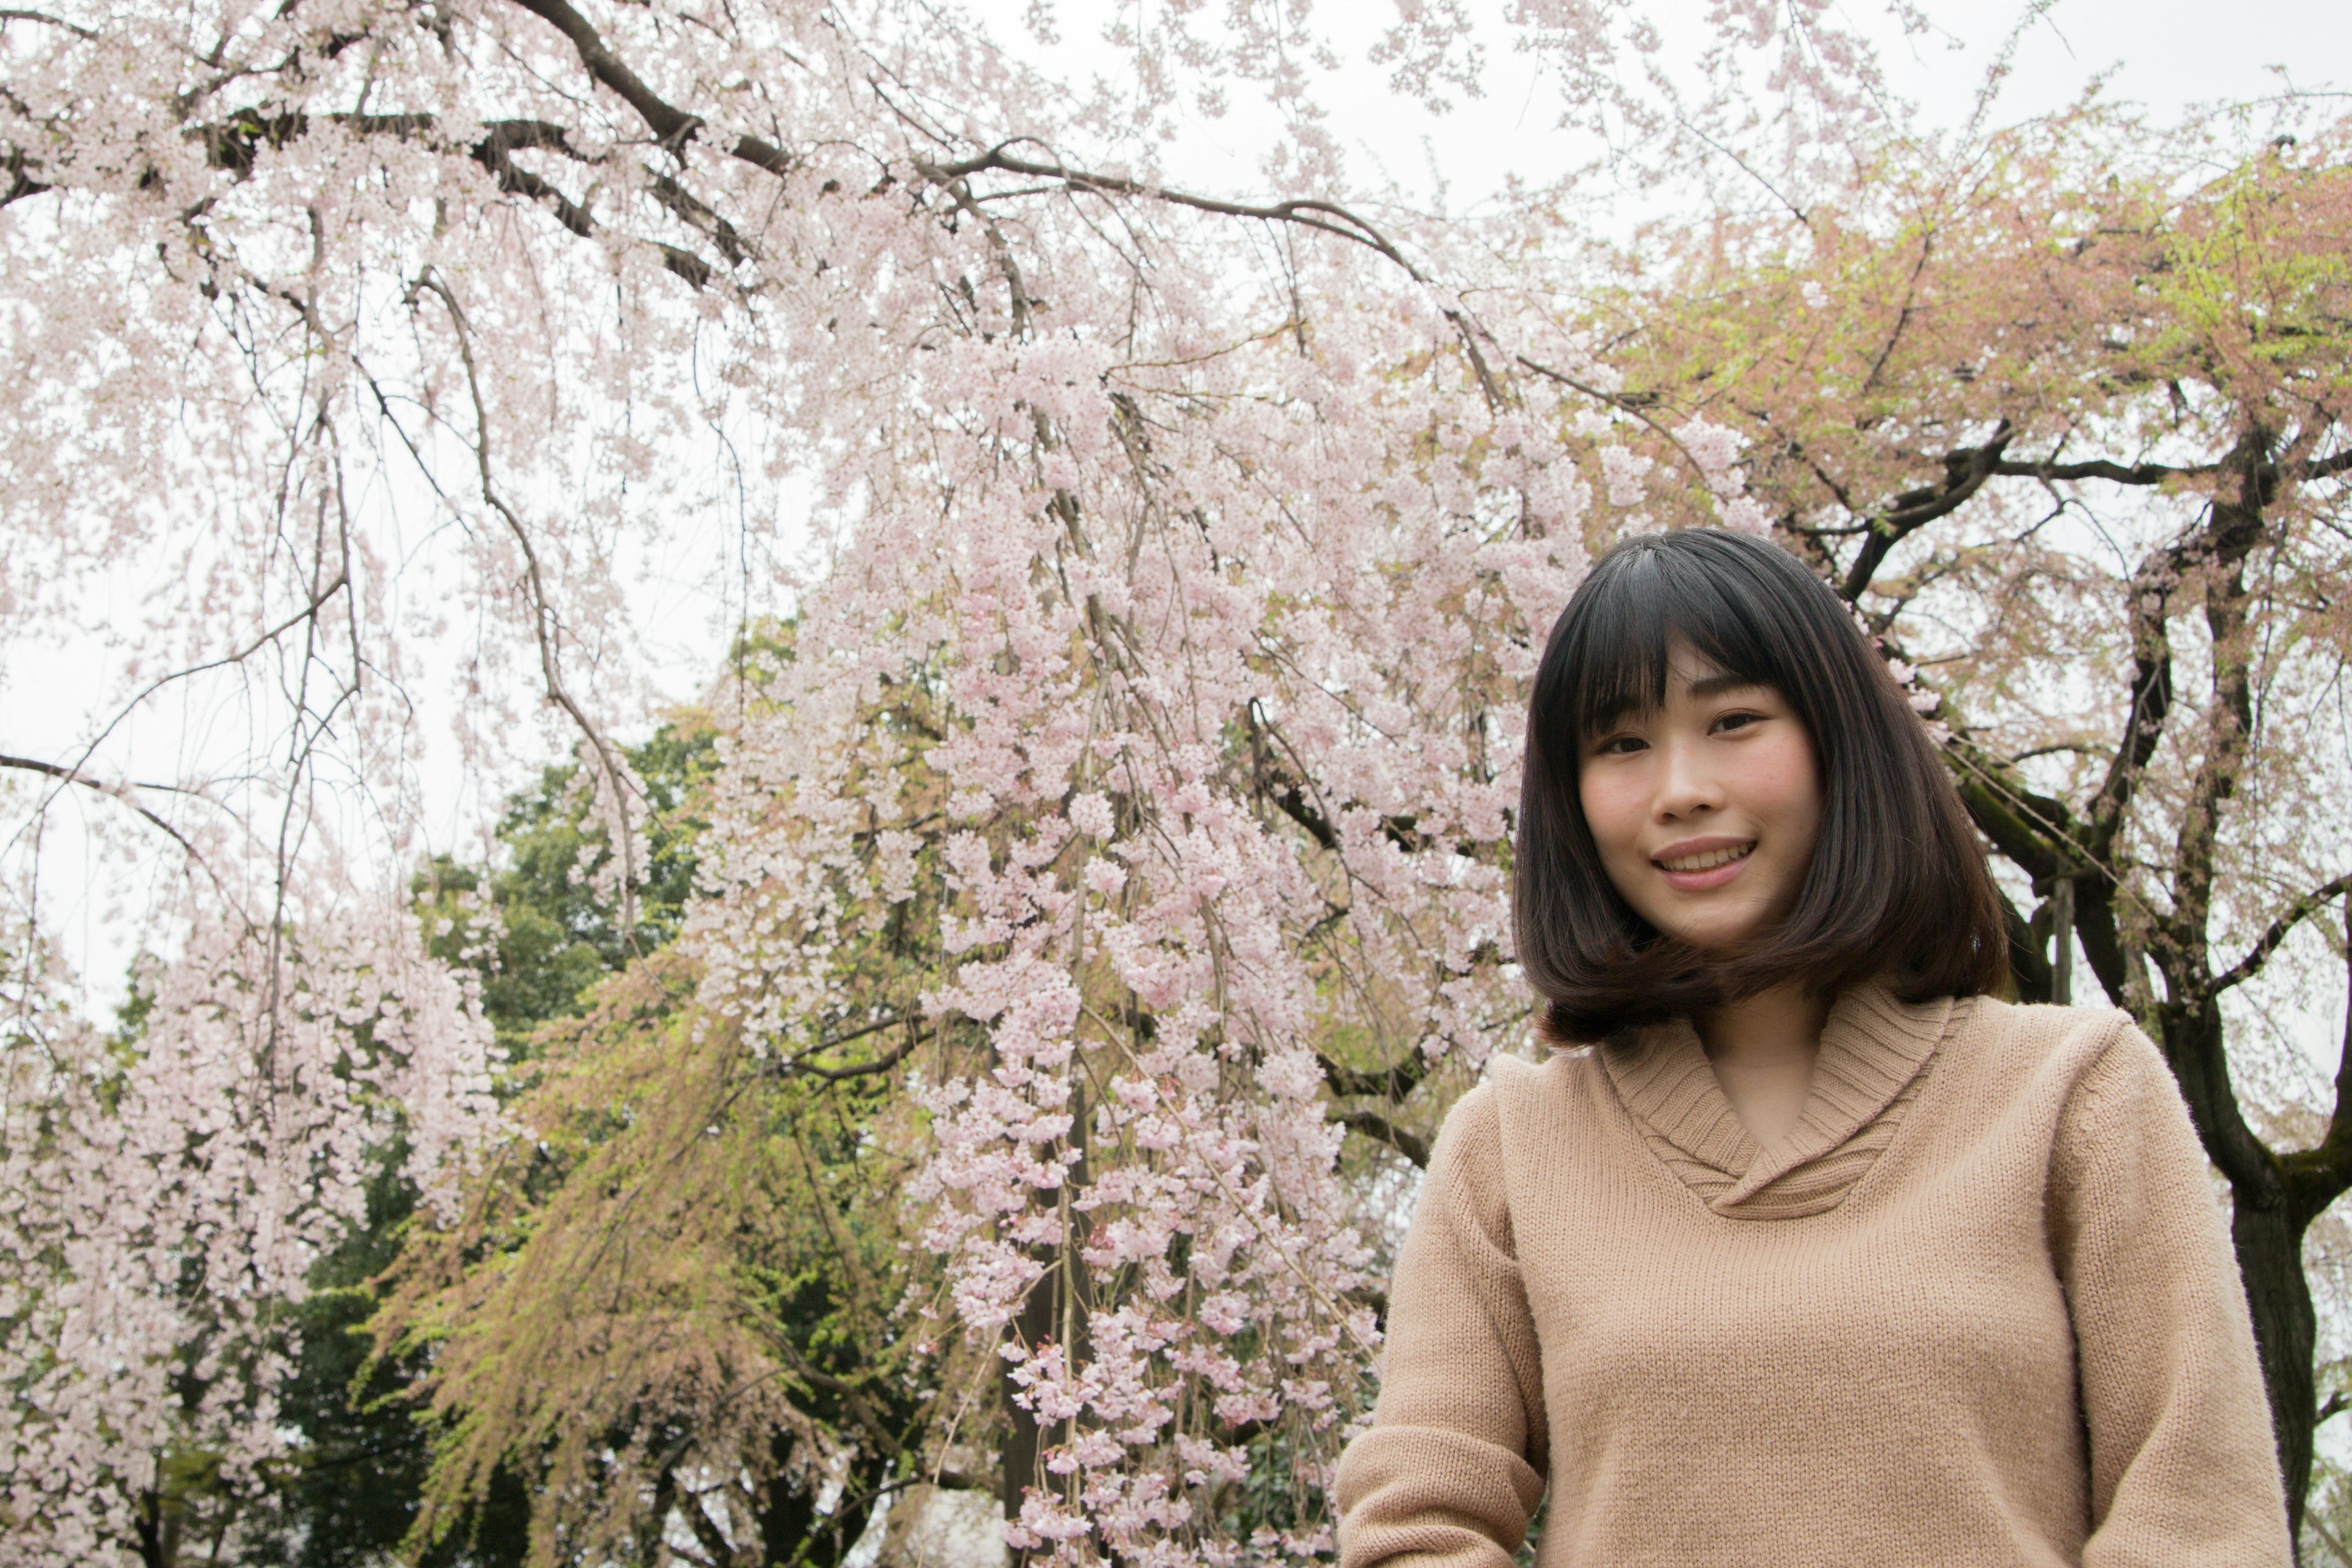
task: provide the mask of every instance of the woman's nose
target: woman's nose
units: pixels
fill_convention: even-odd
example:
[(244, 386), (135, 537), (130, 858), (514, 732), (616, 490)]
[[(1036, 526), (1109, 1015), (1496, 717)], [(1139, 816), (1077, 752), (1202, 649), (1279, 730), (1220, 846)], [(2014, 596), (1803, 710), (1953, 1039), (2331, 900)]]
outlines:
[(1659, 748), (1660, 772), (1653, 806), (1660, 819), (1679, 818), (1719, 806), (1719, 793), (1711, 773), (1693, 746), (1671, 742)]

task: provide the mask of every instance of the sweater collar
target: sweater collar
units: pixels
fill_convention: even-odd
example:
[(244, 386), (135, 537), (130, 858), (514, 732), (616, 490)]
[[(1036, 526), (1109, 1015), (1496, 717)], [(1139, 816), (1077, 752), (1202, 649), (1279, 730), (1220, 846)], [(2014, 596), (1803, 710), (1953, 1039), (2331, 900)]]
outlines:
[(1618, 1096), (1659, 1156), (1717, 1213), (1738, 1217), (1795, 1217), (1836, 1206), (1887, 1142), (1955, 1016), (1949, 996), (1916, 1005), (1901, 1002), (1883, 982), (1849, 987), (1834, 1003), (1825, 1024), (1808, 1103), (1796, 1128), (1769, 1148), (1759, 1144), (1731, 1108), (1689, 1022), (1680, 1019), (1640, 1031), (1630, 1044), (1602, 1048), (1601, 1055)]

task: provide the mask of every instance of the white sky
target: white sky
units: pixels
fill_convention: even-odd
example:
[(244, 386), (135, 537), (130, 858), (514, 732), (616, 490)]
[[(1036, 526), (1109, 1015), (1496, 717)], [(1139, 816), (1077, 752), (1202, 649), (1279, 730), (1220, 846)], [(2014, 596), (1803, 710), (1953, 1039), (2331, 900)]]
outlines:
[[(2063, 107), (2104, 72), (2110, 99), (2140, 103), (2166, 121), (2200, 105), (2268, 96), (2287, 82), (2305, 90), (2352, 81), (2352, 6), (2340, 0), (2242, 0), (2224, 8), (2186, 0), (2056, 0), (2021, 35), (1997, 118), (2009, 122)], [(1501, 185), (1508, 174), (1540, 182), (1572, 166), (1578, 149), (1546, 109), (1552, 91), (1531, 58), (1513, 52), (1500, 25), (1506, 0), (1469, 0), (1486, 57), (1486, 93), (1438, 116), (1389, 90), (1387, 70), (1363, 57), (1396, 12), (1389, 0), (1323, 0), (1312, 21), (1332, 38), (1342, 59), (1339, 72), (1318, 75), (1310, 94), (1328, 110), (1337, 136), (1365, 161), (1355, 176), (1384, 173), (1405, 189), (1427, 194), (1433, 168), (1449, 188), (1448, 206), (1459, 211)], [(1891, 87), (1936, 125), (1963, 122), (1988, 67), (2027, 8), (2009, 1), (1921, 0), (1932, 32), (1906, 38), (1879, 5), (1843, 0), (1832, 11), (1879, 40)], [(1022, 41), (1031, 0), (966, 0), (1001, 39), (1081, 80), (1118, 62), (1098, 41), (1103, 21), (1139, 7), (1079, 0), (1039, 0), (1063, 41), (1044, 52)], [(1245, 191), (1255, 184), (1251, 116), (1240, 105), (1223, 120), (1193, 121), (1166, 154), (1171, 177), (1196, 186)], [(1667, 58), (1704, 44), (1706, 6), (1697, 0), (1665, 0)]]

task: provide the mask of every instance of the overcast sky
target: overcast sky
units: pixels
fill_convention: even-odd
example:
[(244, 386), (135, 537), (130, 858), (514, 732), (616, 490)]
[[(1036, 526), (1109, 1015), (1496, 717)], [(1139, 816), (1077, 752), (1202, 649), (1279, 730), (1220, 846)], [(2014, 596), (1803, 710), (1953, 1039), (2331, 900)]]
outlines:
[[(2169, 121), (2200, 104), (2267, 96), (2289, 82), (2307, 89), (2352, 80), (2352, 4), (2333, 0), (2057, 0), (2024, 31), (2002, 99), (2002, 120), (2014, 121), (2064, 106), (2097, 75), (2107, 73), (2109, 97), (2140, 103)], [(1359, 178), (1376, 168), (1413, 192), (1429, 193), (1433, 168), (1444, 179), (1453, 209), (1469, 206), (1512, 174), (1539, 181), (1574, 163), (1576, 145), (1555, 129), (1534, 60), (1514, 53), (1498, 26), (1478, 28), (1486, 43), (1486, 92), (1436, 116), (1389, 91), (1386, 70), (1364, 58), (1371, 42), (1396, 14), (1391, 0), (1322, 0), (1313, 18), (1338, 43), (1342, 68), (1319, 79), (1315, 90), (1340, 140), (1367, 163)], [(1892, 87), (1940, 124), (1964, 121), (1986, 68), (2027, 7), (2001, 0), (1921, 0), (1934, 30), (1906, 38), (1882, 6), (1849, 0), (1834, 9), (1879, 40)], [(1250, 115), (1238, 110), (1218, 121), (1196, 120), (1166, 155), (1171, 178), (1206, 188), (1245, 189), (1255, 183)], [(1066, 74), (1082, 78), (1117, 61), (1098, 42), (1103, 18), (1137, 8), (1087, 0), (1042, 0), (1063, 41), (1043, 54)], [(1032, 0), (970, 0), (1003, 41), (1017, 43)], [(1702, 43), (1704, 3), (1686, 5), (1694, 37), (1664, 40), (1670, 56), (1679, 42)], [(1502, 0), (1469, 0), (1474, 15), (1492, 21), (1505, 14)]]

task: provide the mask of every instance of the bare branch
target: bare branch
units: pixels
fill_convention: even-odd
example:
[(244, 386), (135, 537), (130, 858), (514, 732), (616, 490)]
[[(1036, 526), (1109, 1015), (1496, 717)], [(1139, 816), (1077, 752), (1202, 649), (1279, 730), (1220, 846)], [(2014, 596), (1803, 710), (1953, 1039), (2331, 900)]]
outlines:
[(2253, 977), (2288, 934), (2318, 909), (2342, 896), (2352, 885), (2352, 873), (2336, 878), (2300, 897), (2273, 921), (2245, 955), (2210, 984), (2210, 993), (2216, 995)]
[(614, 836), (621, 864), (620, 889), (623, 938), (632, 954), (637, 951), (635, 889), (637, 879), (635, 847), (626, 818), (627, 775), (604, 736), (569, 691), (562, 677), (556, 631), (558, 619), (546, 586), (535, 543), (520, 519), (498, 494), (491, 469), (489, 417), (480, 391), (468, 325), (458, 301), (429, 263), (412, 286), (407, 301), (413, 305), (418, 291), (432, 291), (449, 311), (476, 417), (475, 457), (483, 498), (507, 525), (523, 557), (534, 634), (548, 696), (570, 716), (590, 747), (621, 811)]
[(2212, 465), (2184, 467), (2155, 463), (2142, 463), (2127, 466), (2103, 459), (2062, 463), (2044, 461), (2005, 459), (1995, 463), (1990, 470), (1995, 476), (2032, 478), (2046, 481), (2060, 482), (2096, 479), (2133, 486), (2154, 486), (2171, 479), (2204, 476), (2215, 471)]
[(200, 867), (205, 865), (204, 858), (192, 842), (168, 822), (133, 798), (133, 785), (109, 783), (71, 767), (0, 752), (0, 767), (29, 772), (80, 786), (116, 799), (173, 839)]

